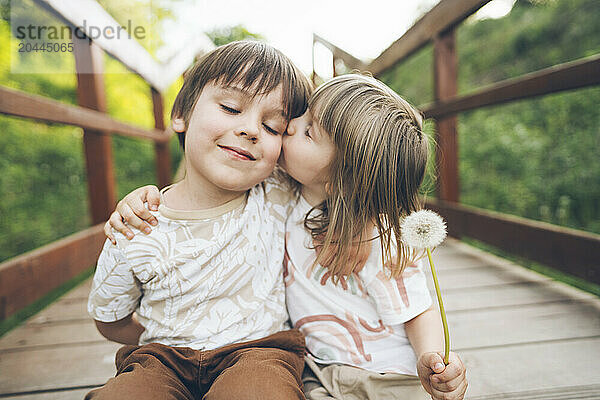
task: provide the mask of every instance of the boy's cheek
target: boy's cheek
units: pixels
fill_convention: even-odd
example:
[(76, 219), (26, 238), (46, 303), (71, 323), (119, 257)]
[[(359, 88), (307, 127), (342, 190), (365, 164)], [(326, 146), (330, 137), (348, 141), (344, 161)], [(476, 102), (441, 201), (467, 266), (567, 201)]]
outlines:
[(279, 159), (281, 154), (282, 154), (282, 137), (281, 135), (277, 137), (277, 140), (274, 140), (273, 143), (269, 144), (268, 150), (264, 151), (267, 156), (269, 163), (275, 165)]

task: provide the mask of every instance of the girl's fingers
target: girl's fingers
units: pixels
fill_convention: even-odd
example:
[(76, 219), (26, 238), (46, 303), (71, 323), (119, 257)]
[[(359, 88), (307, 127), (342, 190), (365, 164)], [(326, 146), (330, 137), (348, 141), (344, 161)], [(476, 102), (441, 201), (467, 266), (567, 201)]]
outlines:
[(147, 200), (149, 209), (153, 211), (157, 211), (160, 203), (160, 192), (156, 186), (151, 186), (153, 187), (150, 187), (147, 193)]
[[(111, 215), (107, 223), (115, 230), (126, 236), (128, 239), (132, 239), (134, 235), (132, 231), (124, 224), (121, 215), (116, 211), (111, 214)], [(105, 233), (107, 232), (107, 228), (105, 224)], [(116, 244), (116, 241), (112, 243)]]
[[(463, 364), (460, 359), (456, 354), (451, 352), (449, 356), (449, 363), (441, 373), (438, 373), (432, 376), (432, 382), (438, 382), (442, 383), (444, 382), (448, 382), (465, 373), (465, 369)], [(444, 356), (441, 352), (439, 356)]]
[(434, 400), (463, 400), (468, 386), (466, 381), (462, 381), (456, 389), (450, 392), (440, 391), (433, 387), (431, 389), (431, 395)]
[(459, 390), (466, 381), (464, 374), (462, 374), (449, 381), (438, 383), (432, 377), (431, 382), (431, 387), (436, 390), (447, 393), (452, 392)]
[(466, 370), (460, 358), (456, 354), (451, 352), (449, 359), (450, 362), (441, 373), (435, 374), (431, 376), (430, 381), (432, 388), (433, 389), (439, 392), (450, 393), (462, 396), (460, 397), (456, 397), (462, 399), (468, 385), (466, 378)]
[(126, 204), (117, 208), (120, 214), (130, 226), (134, 227), (147, 234), (151, 232), (150, 226), (136, 215), (130, 207)]
[[(131, 201), (127, 200), (127, 204), (135, 215), (136, 216), (145, 221), (146, 221), (152, 225), (157, 225), (157, 220), (143, 203), (137, 199), (134, 202), (133, 199)], [(129, 220), (127, 219), (127, 220), (129, 224)]]
[(114, 245), (116, 245), (116, 241), (113, 234), (112, 233), (111, 226), (109, 222), (110, 221), (107, 221), (104, 226), (104, 232), (107, 237), (112, 243)]

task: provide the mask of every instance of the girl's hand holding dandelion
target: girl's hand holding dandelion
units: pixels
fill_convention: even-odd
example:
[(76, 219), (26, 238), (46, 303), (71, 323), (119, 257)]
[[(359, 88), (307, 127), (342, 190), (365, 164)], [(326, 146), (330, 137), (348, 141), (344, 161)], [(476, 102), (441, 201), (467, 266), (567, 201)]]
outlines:
[[(408, 246), (416, 250), (425, 250), (427, 254), (435, 287), (443, 327), (445, 347), (443, 360), (444, 364), (442, 364), (438, 353), (425, 353), (419, 358), (418, 365), (419, 375), (426, 389), (434, 399), (442, 398), (447, 399), (462, 399), (467, 387), (465, 368), (457, 354), (450, 352), (450, 341), (447, 321), (438, 280), (431, 253), (434, 248), (441, 244), (446, 237), (446, 225), (443, 219), (433, 211), (421, 210), (412, 213), (403, 220), (401, 227), (402, 241)], [(428, 382), (423, 382), (424, 378)]]

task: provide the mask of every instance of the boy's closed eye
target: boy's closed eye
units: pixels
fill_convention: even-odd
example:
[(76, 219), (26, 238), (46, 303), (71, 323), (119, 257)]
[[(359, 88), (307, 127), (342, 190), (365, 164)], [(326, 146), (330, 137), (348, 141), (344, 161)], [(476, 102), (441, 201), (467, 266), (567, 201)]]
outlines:
[(228, 113), (233, 114), (238, 114), (242, 112), (236, 108), (224, 104), (220, 104), (221, 109)]
[(264, 128), (270, 133), (276, 135), (281, 135), (281, 133), (276, 130), (272, 128), (268, 125), (267, 124), (263, 124)]
[[(224, 112), (231, 114), (236, 115), (241, 113), (241, 111), (236, 108), (223, 104), (219, 104), (219, 105)], [(270, 133), (276, 135), (281, 135), (281, 134), (278, 130), (273, 128), (269, 125), (265, 123), (263, 123), (263, 127)]]

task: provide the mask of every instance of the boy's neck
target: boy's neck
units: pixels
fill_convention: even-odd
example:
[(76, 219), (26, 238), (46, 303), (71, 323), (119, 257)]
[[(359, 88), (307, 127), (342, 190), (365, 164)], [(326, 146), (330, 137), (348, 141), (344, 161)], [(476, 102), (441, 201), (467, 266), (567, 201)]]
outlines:
[(247, 191), (239, 192), (226, 191), (215, 187), (211, 185), (207, 185), (202, 182), (196, 182), (190, 176), (186, 176), (184, 179), (176, 184), (169, 190), (164, 193), (164, 202), (165, 206), (178, 210), (192, 211), (195, 210), (204, 210), (214, 208), (220, 206), (245, 194)]

